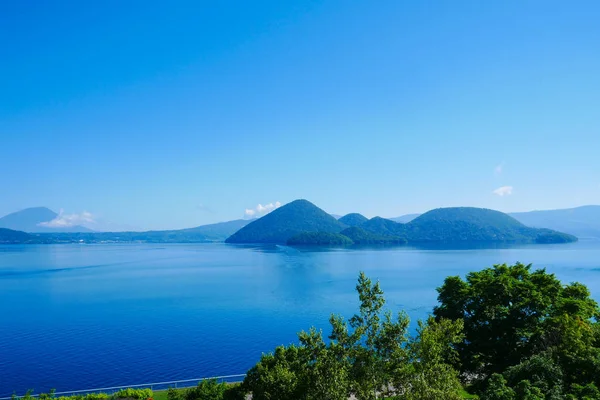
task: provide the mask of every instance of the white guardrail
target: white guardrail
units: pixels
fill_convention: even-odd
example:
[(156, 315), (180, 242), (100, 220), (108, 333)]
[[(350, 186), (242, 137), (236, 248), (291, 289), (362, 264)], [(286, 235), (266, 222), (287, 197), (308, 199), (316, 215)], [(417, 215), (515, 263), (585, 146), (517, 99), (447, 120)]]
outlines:
[[(152, 390), (166, 390), (170, 388), (188, 388), (196, 386), (200, 382), (206, 380), (216, 380), (220, 383), (232, 383), (241, 382), (246, 375), (247, 374), (239, 374), (235, 375), (227, 375), (223, 376), (199, 378), (183, 380), (172, 381), (130, 385), (80, 390), (63, 391), (54, 393), (55, 397), (65, 396), (84, 395), (92, 393), (103, 393), (112, 394), (124, 389), (132, 388), (139, 389), (143, 389), (148, 388)], [(0, 400), (10, 400), (14, 398), (21, 399), (24, 395), (18, 395), (15, 397), (0, 397)], [(40, 394), (31, 394), (30, 397), (38, 397)]]

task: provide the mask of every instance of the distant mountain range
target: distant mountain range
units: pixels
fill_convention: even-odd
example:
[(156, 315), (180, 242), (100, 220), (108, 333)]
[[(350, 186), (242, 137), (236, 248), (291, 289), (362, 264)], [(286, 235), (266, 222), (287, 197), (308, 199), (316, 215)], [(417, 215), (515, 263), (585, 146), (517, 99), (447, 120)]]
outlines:
[[(116, 232), (95, 232), (83, 226), (53, 227), (51, 222), (56, 220), (60, 215), (46, 207), (35, 207), (12, 213), (0, 219), (0, 228), (6, 228), (5, 238), (9, 237), (9, 232), (28, 233), (30, 235), (21, 235), (10, 233), (11, 243), (15, 243), (19, 237), (19, 242), (36, 243), (67, 243), (80, 242), (89, 243), (112, 242), (133, 242), (172, 243), (208, 242), (222, 241), (253, 220), (236, 220), (200, 226), (199, 227), (177, 230), (153, 231), (138, 232), (134, 231)], [(5, 239), (2, 243), (8, 243), (9, 239)]]
[(0, 218), (0, 228), (4, 228), (14, 230), (32, 233), (74, 232), (91, 232), (93, 231), (80, 225), (65, 227), (60, 227), (52, 226), (52, 222), (56, 220), (59, 214), (45, 207), (35, 207), (26, 209), (12, 213)]
[(533, 227), (542, 227), (557, 230), (571, 234), (583, 239), (588, 238), (600, 239), (600, 206), (596, 205), (592, 205), (568, 209), (537, 211), (514, 213), (508, 214), (524, 224)]
[(426, 243), (481, 242), (557, 243), (572, 242), (578, 239), (573, 236), (552, 230), (528, 227), (506, 214), (493, 210), (465, 207), (436, 209), (422, 215), (405, 224), (378, 217), (369, 219), (359, 214), (348, 214), (338, 220), (308, 201), (304, 200), (296, 200), (245, 226), (225, 241), (229, 243), (328, 244), (339, 244), (352, 243), (361, 244), (384, 243)]
[(391, 220), (398, 223), (407, 223), (413, 220), (421, 215), (421, 214), (416, 213), (414, 214), (408, 214), (398, 217), (392, 218), (388, 218)]
[(496, 211), (473, 208), (449, 208), (434, 210), (424, 214), (411, 214), (389, 219), (377, 217), (369, 219), (358, 213), (352, 213), (340, 217), (328, 214), (306, 200), (297, 200), (286, 205), (257, 220), (236, 220), (179, 230), (110, 232), (94, 232), (82, 226), (59, 228), (44, 225), (60, 216), (48, 208), (40, 207), (23, 210), (0, 218), (0, 228), (4, 228), (0, 236), (0, 243), (99, 243), (110, 242), (177, 243), (227, 242), (232, 243), (282, 243), (307, 244), (311, 242), (323, 244), (347, 244), (349, 240), (356, 244), (397, 244), (410, 242), (487, 241), (552, 242), (573, 240), (568, 236), (561, 236), (558, 231), (581, 238), (600, 238), (600, 206), (587, 206), (570, 209), (504, 214)]
[[(575, 236), (581, 239), (600, 239), (600, 205), (589, 205), (574, 208), (564, 209), (508, 213), (512, 217), (527, 226), (539, 228), (545, 228), (564, 232)], [(396, 222), (407, 223), (422, 215), (420, 214), (409, 214), (389, 219)]]

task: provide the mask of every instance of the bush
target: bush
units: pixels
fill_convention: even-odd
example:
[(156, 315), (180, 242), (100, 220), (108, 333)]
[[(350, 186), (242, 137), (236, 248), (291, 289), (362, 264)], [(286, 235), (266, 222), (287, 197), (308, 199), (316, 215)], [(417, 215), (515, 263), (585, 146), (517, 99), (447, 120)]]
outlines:
[[(127, 388), (129, 389), (124, 389), (117, 392), (112, 397), (116, 399), (127, 399), (144, 400), (149, 399), (153, 397), (153, 393), (151, 389), (137, 389)], [(96, 400), (92, 398), (88, 399), (86, 395), (86, 400)]]

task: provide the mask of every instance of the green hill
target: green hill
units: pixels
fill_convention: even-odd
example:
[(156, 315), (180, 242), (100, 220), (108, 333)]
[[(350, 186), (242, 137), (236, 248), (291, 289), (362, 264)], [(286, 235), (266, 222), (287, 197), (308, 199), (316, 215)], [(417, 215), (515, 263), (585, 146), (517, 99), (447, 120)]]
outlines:
[(384, 236), (401, 237), (406, 237), (406, 232), (404, 224), (397, 223), (391, 220), (379, 217), (375, 217), (360, 225), (360, 228), (372, 233)]
[(227, 239), (225, 243), (286, 243), (291, 238), (301, 233), (310, 232), (338, 233), (347, 227), (332, 216), (308, 201), (306, 200), (296, 200), (277, 209), (257, 220), (245, 226)]
[(392, 235), (379, 234), (368, 231), (360, 227), (353, 226), (355, 227), (350, 227), (342, 231), (341, 234), (350, 239), (357, 245), (385, 244), (404, 244), (408, 242), (404, 237)]
[(361, 225), (367, 221), (368, 221), (368, 218), (358, 213), (350, 213), (338, 219), (338, 221), (350, 227), (357, 226)]
[(287, 241), (287, 245), (333, 245), (340, 246), (338, 245), (347, 246), (355, 243), (349, 238), (341, 234), (336, 233), (318, 232), (304, 232), (294, 236)]
[(17, 244), (26, 243), (36, 238), (24, 232), (4, 228), (0, 228), (0, 244)]
[(403, 225), (409, 242), (507, 242), (540, 243), (560, 243), (576, 241), (576, 237), (551, 230), (527, 227), (512, 217), (499, 211), (479, 208), (465, 207), (456, 207), (454, 208), (443, 208), (432, 210)]
[[(291, 242), (301, 244), (319, 244), (331, 241), (343, 241), (342, 238), (317, 234), (322, 233), (335, 234), (340, 233), (357, 244), (400, 243), (504, 242), (525, 243), (563, 243), (577, 241), (576, 237), (552, 230), (527, 227), (509, 215), (493, 210), (469, 207), (441, 208), (430, 211), (405, 224), (398, 223), (391, 220), (378, 217), (367, 220), (356, 226), (348, 226), (361, 220), (360, 214), (350, 214), (338, 220), (306, 200), (297, 200), (272, 212), (264, 217), (249, 224), (227, 239), (227, 243), (286, 243), (293, 238)], [(311, 231), (311, 235), (297, 235)], [(343, 225), (344, 220), (349, 223)]]

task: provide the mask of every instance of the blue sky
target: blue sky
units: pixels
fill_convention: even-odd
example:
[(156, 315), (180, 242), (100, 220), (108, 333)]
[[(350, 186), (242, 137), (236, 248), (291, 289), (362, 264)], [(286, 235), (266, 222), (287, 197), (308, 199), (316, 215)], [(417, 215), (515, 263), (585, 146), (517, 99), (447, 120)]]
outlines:
[(391, 217), (446, 206), (471, 205), (510, 211), (557, 208), (600, 203), (600, 23), (600, 3), (593, 1), (306, 1), (106, 1), (101, 2), (61, 1), (13, 1), (0, 3), (0, 189), (0, 215), (38, 204), (73, 215), (86, 211), (96, 218), (145, 229), (179, 228), (244, 217), (245, 209), (305, 197), (331, 213), (358, 212)]

